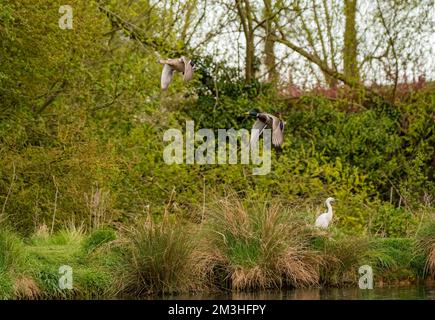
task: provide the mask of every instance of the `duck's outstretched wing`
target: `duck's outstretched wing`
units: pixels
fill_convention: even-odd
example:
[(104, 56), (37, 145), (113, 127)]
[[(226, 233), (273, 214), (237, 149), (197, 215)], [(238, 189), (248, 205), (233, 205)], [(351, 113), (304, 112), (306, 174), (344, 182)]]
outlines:
[(284, 129), (284, 122), (277, 118), (278, 117), (271, 116), (272, 120), (272, 143), (275, 147), (279, 147), (282, 145), (284, 138), (284, 133), (283, 135)]
[(166, 64), (164, 64), (161, 76), (161, 89), (163, 90), (167, 90), (168, 87), (172, 80), (173, 76), (174, 70), (170, 65)]
[(190, 81), (193, 77), (193, 64), (190, 59), (183, 57), (184, 67), (184, 76), (183, 78), (185, 82), (186, 82)]
[(267, 125), (266, 123), (262, 121), (257, 119), (252, 128), (251, 133), (251, 138), (250, 140), (251, 148), (256, 144), (261, 134), (266, 127)]
[(169, 66), (175, 67), (180, 64), (180, 59), (172, 59), (168, 58), (170, 59), (159, 59), (159, 63), (162, 64), (171, 65)]

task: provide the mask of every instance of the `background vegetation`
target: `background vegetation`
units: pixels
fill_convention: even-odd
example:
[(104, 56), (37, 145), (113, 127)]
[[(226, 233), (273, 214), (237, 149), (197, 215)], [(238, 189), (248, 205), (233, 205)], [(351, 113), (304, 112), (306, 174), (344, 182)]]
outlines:
[[(330, 2), (312, 6), (303, 1), (178, 1), (171, 1), (159, 4), (147, 1), (69, 1), (74, 10), (74, 30), (61, 30), (58, 25), (60, 1), (0, 1), (0, 296), (4, 298), (91, 297), (225, 288), (244, 289), (289, 286), (356, 284), (356, 267), (367, 261), (382, 271), (382, 281), (433, 277), (435, 268), (434, 228), (435, 88), (430, 68), (433, 63), (430, 44), (432, 1), (377, 3), (372, 24), (356, 19), (364, 9), (354, 1)], [(163, 160), (163, 134), (167, 128), (184, 128), (186, 120), (195, 120), (195, 128), (250, 128), (253, 122), (242, 114), (252, 108), (277, 114), (286, 122), (283, 150), (272, 154), (272, 173), (254, 177), (250, 165), (166, 165)], [(191, 56), (197, 64), (195, 79), (186, 86), (176, 74), (168, 92), (161, 92), (159, 56), (176, 56), (180, 54)], [(328, 236), (310, 228), (328, 196), (337, 197), (333, 227)], [(68, 294), (57, 288), (58, 264), (76, 265), (78, 287)], [(226, 31), (244, 39), (219, 51)], [(182, 270), (189, 267), (203, 275), (199, 279)], [(368, 46), (367, 34), (381, 46)], [(345, 22), (342, 29), (334, 30), (335, 20)], [(316, 20), (329, 28), (310, 28)], [(303, 74), (293, 62), (302, 60)], [(231, 60), (231, 55), (240, 57), (240, 65)], [(205, 28), (215, 18), (215, 28)], [(121, 281), (113, 286), (113, 274)], [(290, 28), (286, 19), (295, 19)], [(426, 48), (414, 43), (415, 38)]]

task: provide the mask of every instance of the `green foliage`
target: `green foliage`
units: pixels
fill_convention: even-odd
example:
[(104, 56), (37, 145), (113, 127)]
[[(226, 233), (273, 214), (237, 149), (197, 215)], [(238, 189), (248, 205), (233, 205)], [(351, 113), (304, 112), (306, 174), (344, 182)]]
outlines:
[(426, 218), (422, 227), (418, 231), (416, 236), (415, 243), (417, 249), (421, 251), (425, 265), (424, 269), (423, 274), (427, 274), (433, 277), (435, 274), (435, 217), (432, 213), (432, 215)]
[[(318, 205), (328, 196), (334, 196), (342, 201), (337, 206), (336, 225), (351, 233), (366, 234), (372, 216), (377, 220), (375, 226), (394, 236), (404, 236), (414, 227), (413, 222), (402, 224), (408, 214), (414, 212), (434, 192), (432, 157), (434, 152), (433, 89), (414, 93), (398, 102), (398, 117), (378, 110), (380, 102), (373, 101), (369, 110), (348, 113), (350, 101), (346, 99), (329, 100), (319, 95), (308, 94), (290, 102), (277, 95), (272, 85), (254, 82), (247, 87), (239, 70), (227, 66), (225, 62), (216, 62), (210, 57), (196, 57), (198, 71), (193, 82), (186, 86), (176, 76), (167, 93), (160, 93), (158, 73), (162, 70), (154, 50), (135, 41), (125, 41), (125, 33), (114, 33), (108, 42), (107, 35), (112, 28), (106, 16), (91, 3), (72, 2), (76, 16), (74, 33), (59, 29), (56, 19), (46, 19), (47, 15), (58, 17), (55, 4), (46, 12), (41, 1), (28, 1), (21, 2), (3, 1), (0, 21), (3, 44), (0, 54), (8, 59), (0, 68), (0, 203), (5, 204), (0, 218), (22, 234), (31, 235), (39, 225), (48, 225), (58, 232), (67, 222), (84, 223), (87, 230), (111, 225), (114, 220), (129, 224), (137, 213), (147, 210), (154, 215), (162, 213), (174, 189), (171, 210), (189, 218), (203, 202), (204, 194), (215, 191), (223, 195), (225, 186), (252, 198), (273, 197), (282, 201), (302, 201), (311, 206)], [(254, 121), (243, 114), (253, 108), (280, 115), (286, 123), (285, 140), (282, 151), (272, 153), (272, 173), (265, 176), (252, 176), (252, 165), (166, 165), (162, 156), (166, 144), (161, 137), (168, 128), (184, 128), (186, 120), (195, 120), (195, 129), (204, 128), (250, 128)], [(148, 21), (141, 21), (145, 38), (161, 39), (154, 44), (164, 48), (163, 34), (147, 27), (149, 23), (162, 23), (162, 19), (172, 19), (172, 13), (163, 8), (152, 7)], [(147, 2), (139, 2), (129, 7), (115, 0), (108, 7), (127, 18), (140, 6), (148, 7)], [(167, 54), (183, 49), (171, 30), (166, 36), (170, 39)], [(394, 207), (405, 206), (405, 212), (380, 210), (376, 216), (377, 207), (390, 200)], [(391, 214), (398, 218), (381, 217)]]
[(32, 263), (30, 255), (25, 244), (15, 233), (2, 228), (0, 231), (0, 299), (34, 299), (38, 297), (40, 293), (39, 287), (32, 276)]
[[(112, 32), (116, 28), (97, 6), (97, 2), (69, 1), (74, 9), (74, 32), (58, 28), (60, 1), (27, 0), (21, 1), (1, 0), (0, 5), (0, 174), (0, 222), (12, 231), (0, 230), (0, 297), (47, 298), (99, 297), (114, 295), (112, 288), (134, 293), (171, 292), (201, 287), (210, 278), (224, 286), (237, 288), (278, 287), (284, 284), (295, 286), (316, 283), (319, 276), (314, 266), (319, 265), (321, 282), (330, 284), (355, 283), (355, 267), (372, 260), (378, 269), (394, 278), (398, 274), (414, 277), (424, 267), (427, 275), (435, 272), (434, 224), (425, 221), (426, 214), (433, 212), (435, 133), (434, 117), (435, 91), (432, 86), (403, 95), (394, 105), (379, 101), (366, 102), (365, 108), (356, 113), (351, 91), (335, 101), (309, 92), (295, 100), (278, 95), (273, 85), (255, 81), (247, 85), (238, 69), (208, 57), (194, 57), (198, 67), (194, 80), (187, 85), (177, 75), (167, 92), (161, 93), (159, 85), (161, 67), (157, 53), (173, 56), (190, 51), (178, 36), (175, 12), (163, 6), (151, 6), (148, 1), (137, 1), (128, 5), (121, 1), (110, 1), (106, 6), (127, 20), (137, 21), (142, 43), (127, 40), (128, 30)], [(184, 129), (186, 120), (195, 120), (195, 128), (228, 129), (252, 128), (254, 121), (243, 114), (253, 108), (279, 115), (286, 122), (284, 146), (272, 153), (272, 172), (264, 176), (252, 176), (252, 165), (166, 165), (163, 160), (163, 133), (170, 128)], [(312, 248), (307, 251), (309, 228), (327, 196), (337, 197), (330, 237), (313, 233)], [(77, 287), (71, 293), (58, 289), (58, 266), (71, 263), (75, 270)], [(237, 212), (230, 203), (210, 214), (205, 208), (214, 208), (210, 193), (226, 201), (228, 186), (238, 194), (243, 205)], [(131, 231), (119, 237), (110, 227), (121, 225)], [(120, 270), (125, 270), (125, 284), (113, 283)], [(268, 203), (264, 208), (252, 206), (249, 200)], [(136, 20), (139, 9), (147, 13), (147, 18)], [(205, 226), (209, 234), (196, 234), (197, 229)], [(394, 238), (368, 241), (365, 236)], [(320, 262), (311, 249), (323, 252)], [(143, 214), (149, 215), (151, 220), (137, 222)], [(417, 233), (415, 249), (409, 241)], [(65, 225), (80, 225), (84, 227), (65, 229)], [(191, 223), (203, 221), (199, 218), (207, 217), (205, 225)], [(161, 217), (169, 211), (175, 218)], [(193, 270), (201, 276), (192, 280)], [(27, 238), (22, 242), (15, 232)], [(269, 206), (271, 199), (280, 206)], [(196, 244), (206, 247), (195, 250)], [(175, 26), (163, 32), (167, 25)]]
[(108, 297), (112, 297), (114, 294), (112, 286), (114, 282), (111, 274), (98, 266), (96, 267), (92, 266), (85, 268), (81, 268), (77, 270), (74, 275), (75, 275), (74, 282), (75, 280), (77, 288), (76, 291), (80, 293), (77, 296), (83, 299), (103, 299)]
[(3, 300), (9, 299), (13, 298), (13, 284), (10, 277), (7, 273), (1, 272), (0, 273), (0, 299)]
[(413, 231), (417, 224), (417, 220), (415, 216), (404, 208), (396, 208), (390, 205), (385, 204), (385, 205), (379, 207), (377, 212), (373, 215), (370, 228), (371, 233), (374, 234), (385, 237), (403, 237), (409, 235), (409, 231)]
[(321, 266), (321, 282), (327, 285), (337, 286), (348, 285), (356, 285), (359, 278), (358, 270), (361, 265), (370, 265), (373, 269), (375, 285), (383, 282), (390, 283), (407, 280), (414, 281), (419, 278), (424, 278), (425, 262), (425, 256), (421, 249), (417, 246), (412, 238), (351, 237), (347, 235), (342, 235), (336, 234), (333, 238), (315, 237), (312, 242), (312, 246), (323, 253), (324, 262)]
[(26, 264), (26, 255), (22, 241), (13, 233), (7, 230), (0, 229), (0, 299), (11, 299), (14, 295), (14, 279), (17, 275), (25, 270)]
[[(417, 239), (408, 238), (350, 237), (334, 227), (326, 233), (310, 227), (303, 216), (279, 206), (266, 203), (263, 208), (257, 203), (237, 203), (227, 198), (225, 203), (208, 209), (202, 227), (182, 223), (172, 216), (166, 216), (162, 219), (149, 219), (137, 221), (136, 226), (118, 233), (105, 229), (97, 230), (87, 236), (71, 227), (53, 235), (41, 230), (23, 243), (13, 232), (5, 231), (0, 232), (1, 261), (0, 280), (0, 299), (93, 299), (123, 297), (137, 297), (149, 294), (225, 289), (246, 290), (261, 288), (272, 288), (309, 286), (319, 284), (337, 286), (357, 284), (358, 278), (358, 268), (366, 263), (374, 268), (375, 284), (384, 282), (415, 281), (424, 277), (433, 269), (427, 269), (431, 253), (424, 250), (432, 248), (419, 245), (434, 240), (430, 224), (424, 227)], [(59, 288), (59, 268), (62, 264), (73, 267), (73, 290)], [(85, 252), (86, 244), (100, 244), (105, 241), (106, 245), (100, 245), (97, 250)]]
[(413, 280), (424, 275), (424, 265), (425, 261), (423, 252), (417, 247), (412, 239), (408, 238), (374, 238), (371, 242), (371, 248), (369, 252), (369, 255), (373, 262), (375, 273), (375, 280), (381, 278), (385, 281), (390, 282), (393, 280), (400, 280), (409, 279)]
[[(26, 249), (29, 253), (29, 271), (39, 287), (38, 298), (51, 299), (94, 298), (111, 297), (113, 290), (113, 278), (103, 259), (98, 256), (92, 259), (88, 257), (87, 252), (83, 253), (83, 248), (90, 248), (99, 244), (97, 241), (92, 242), (88, 239), (107, 239), (108, 233), (100, 232), (96, 231), (86, 238), (81, 229), (70, 228), (64, 229), (53, 235), (41, 231), (30, 239), (29, 244)], [(59, 279), (61, 275), (59, 272), (59, 267), (64, 265), (71, 266), (73, 271), (73, 290), (59, 288)]]
[(412, 259), (413, 254), (415, 249), (413, 243), (411, 239), (403, 238), (378, 238), (373, 240), (372, 248), (376, 253), (380, 255), (379, 264), (380, 267), (395, 267), (399, 266), (403, 267), (407, 267)]

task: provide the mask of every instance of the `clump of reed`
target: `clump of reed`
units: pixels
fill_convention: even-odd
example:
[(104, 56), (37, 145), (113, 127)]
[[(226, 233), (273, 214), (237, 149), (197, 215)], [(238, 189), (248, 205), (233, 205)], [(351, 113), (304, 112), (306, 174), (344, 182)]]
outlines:
[(369, 249), (369, 243), (368, 239), (359, 237), (343, 236), (333, 237), (324, 235), (316, 237), (312, 241), (312, 246), (321, 252), (323, 262), (320, 269), (320, 281), (321, 285), (334, 286), (353, 285), (358, 283), (358, 268), (368, 262), (367, 253)]
[(417, 234), (416, 238), (417, 242), (417, 246), (424, 252), (426, 256), (425, 271), (426, 274), (435, 279), (435, 215), (429, 217)]
[(415, 245), (415, 241), (410, 238), (372, 238), (370, 241), (370, 250), (368, 251), (368, 255), (374, 268), (375, 276), (375, 280), (382, 282), (393, 283), (415, 281), (419, 276), (423, 274), (424, 264), (424, 256), (421, 249)]
[(198, 277), (193, 273), (195, 262), (193, 258), (194, 244), (188, 227), (182, 225), (175, 219), (166, 215), (162, 218), (147, 216), (145, 219), (141, 219), (132, 226), (123, 230), (119, 244), (123, 251), (123, 271), (121, 275), (120, 291), (126, 295), (142, 296), (149, 294), (165, 294), (188, 291), (199, 287)]
[(318, 254), (308, 248), (308, 230), (302, 219), (296, 214), (276, 203), (256, 203), (252, 202), (244, 203), (236, 194), (232, 194), (213, 203), (205, 218), (204, 227), (202, 234), (202, 272), (217, 286), (239, 290), (274, 288), (280, 288), (284, 286), (301, 287), (317, 284), (319, 279), (319, 265), (321, 261)]
[(317, 237), (313, 239), (312, 246), (316, 249), (322, 252), (322, 256), (324, 262), (321, 266), (321, 284), (328, 286), (346, 286), (357, 285), (360, 276), (359, 272), (359, 268), (364, 265), (368, 265), (372, 267), (375, 283), (394, 283), (404, 281), (414, 281), (421, 276), (424, 265), (422, 251), (418, 246), (415, 246), (414, 240), (410, 238), (392, 238), (353, 236), (345, 234), (336, 233)]

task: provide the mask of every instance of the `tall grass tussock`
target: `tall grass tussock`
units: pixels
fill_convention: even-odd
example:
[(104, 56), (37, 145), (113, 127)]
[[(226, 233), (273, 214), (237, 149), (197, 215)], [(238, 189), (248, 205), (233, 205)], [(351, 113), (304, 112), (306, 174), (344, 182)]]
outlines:
[(198, 283), (198, 278), (192, 272), (196, 263), (193, 259), (194, 244), (191, 239), (191, 233), (176, 220), (166, 216), (159, 220), (150, 216), (141, 220), (134, 225), (122, 231), (122, 238), (119, 243), (123, 246), (125, 252), (123, 264), (122, 281), (122, 293), (129, 295), (142, 296), (148, 294), (163, 294), (187, 291), (195, 289)]
[(435, 281), (435, 215), (431, 215), (427, 220), (428, 220), (419, 231), (416, 238), (417, 246), (424, 252), (426, 256), (425, 269), (426, 274), (430, 276)]
[(213, 277), (223, 279), (226, 286), (236, 290), (246, 290), (272, 288), (280, 288), (284, 286), (300, 287), (318, 284), (319, 277), (319, 267), (321, 260), (315, 251), (310, 250), (308, 246), (306, 227), (295, 213), (278, 204), (272, 203), (264, 203), (244, 202), (237, 195), (233, 194), (215, 202), (205, 219), (203, 233), (203, 244), (204, 256), (209, 263), (205, 264), (206, 268), (205, 272)]

